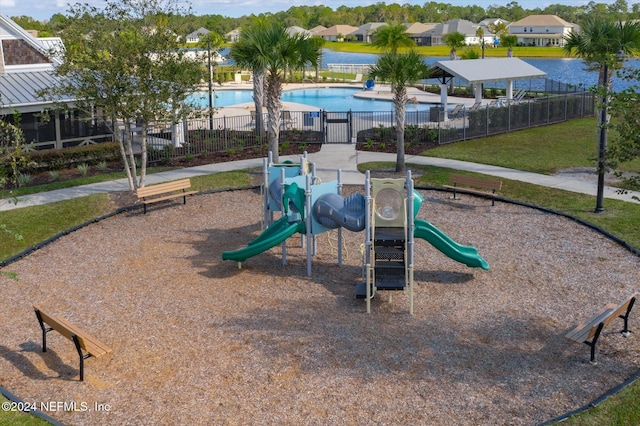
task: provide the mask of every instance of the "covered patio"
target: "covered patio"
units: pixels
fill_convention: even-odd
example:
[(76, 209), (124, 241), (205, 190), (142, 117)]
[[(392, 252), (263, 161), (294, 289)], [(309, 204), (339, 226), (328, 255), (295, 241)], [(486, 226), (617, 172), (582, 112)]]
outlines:
[(513, 100), (513, 82), (517, 80), (523, 80), (535, 78), (545, 78), (547, 73), (518, 58), (508, 57), (505, 58), (492, 58), (482, 59), (438, 61), (433, 65), (430, 78), (438, 79), (441, 85), (441, 102), (446, 108), (447, 100), (447, 83), (453, 78), (457, 77), (467, 81), (475, 87), (475, 102), (482, 102), (482, 84), (493, 82), (506, 82), (506, 101)]

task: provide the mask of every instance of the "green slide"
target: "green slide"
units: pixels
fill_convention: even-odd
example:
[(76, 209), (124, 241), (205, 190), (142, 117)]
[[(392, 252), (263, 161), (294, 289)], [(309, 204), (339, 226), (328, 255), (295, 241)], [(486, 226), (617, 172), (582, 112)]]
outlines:
[(485, 270), (489, 270), (489, 263), (481, 257), (475, 247), (458, 244), (447, 235), (429, 222), (421, 219), (415, 219), (414, 224), (414, 237), (424, 239), (447, 256), (470, 267), (479, 267)]
[(243, 262), (249, 258), (257, 255), (281, 243), (293, 235), (298, 232), (305, 233), (305, 222), (289, 223), (287, 215), (283, 217), (273, 223), (259, 236), (245, 248), (234, 251), (227, 251), (222, 253), (222, 260), (231, 260), (239, 262)]

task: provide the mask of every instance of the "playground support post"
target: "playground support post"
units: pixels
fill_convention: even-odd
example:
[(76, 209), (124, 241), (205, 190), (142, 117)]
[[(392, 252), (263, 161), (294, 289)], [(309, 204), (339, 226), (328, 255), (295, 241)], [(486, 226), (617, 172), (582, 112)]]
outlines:
[(312, 271), (311, 265), (312, 261), (312, 246), (315, 241), (312, 234), (311, 207), (311, 193), (312, 195), (311, 186), (311, 175), (307, 174), (306, 177), (305, 200), (305, 234), (307, 242), (307, 276), (311, 277)]
[[(281, 194), (285, 194), (285, 171), (283, 167), (280, 171), (281, 173), (281, 183), (280, 181), (281, 189)], [(282, 264), (283, 266), (287, 264), (286, 259), (286, 241), (287, 240), (283, 241), (281, 245), (282, 253)], [(281, 207), (282, 212), (281, 210), (282, 215), (286, 215), (285, 209), (284, 202), (283, 204), (281, 199), (282, 206)]]
[(269, 168), (268, 170), (269, 163), (269, 159), (264, 157), (263, 162), (263, 192), (263, 225), (262, 230), (265, 230), (271, 223), (270, 213), (269, 208)]
[[(342, 235), (342, 227), (338, 227), (338, 246), (337, 250), (338, 256), (338, 267), (342, 267), (343, 254), (342, 249), (343, 249), (342, 244), (343, 244)], [(337, 170), (337, 194), (342, 197), (341, 168)]]
[(365, 227), (365, 270), (366, 300), (366, 305), (367, 313), (370, 313), (370, 301), (372, 296), (371, 291), (372, 279), (371, 275), (372, 271), (371, 264), (371, 245), (372, 241), (371, 228), (371, 201), (372, 203), (370, 188), (370, 171), (367, 169), (365, 176)]
[(407, 236), (408, 240), (407, 247), (407, 262), (408, 266), (407, 275), (409, 287), (409, 309), (410, 315), (413, 315), (413, 284), (414, 244), (414, 219), (415, 215), (414, 208), (414, 188), (410, 170), (407, 170), (406, 180), (407, 192), (407, 204), (406, 208), (407, 216)]

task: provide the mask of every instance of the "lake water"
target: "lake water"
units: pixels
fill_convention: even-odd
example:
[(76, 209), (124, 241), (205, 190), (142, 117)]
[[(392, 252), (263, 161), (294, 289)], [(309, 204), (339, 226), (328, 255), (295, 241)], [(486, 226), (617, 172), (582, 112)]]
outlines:
[[(547, 73), (547, 78), (572, 85), (582, 85), (587, 88), (597, 85), (597, 72), (585, 70), (585, 64), (581, 59), (565, 58), (550, 59), (530, 58), (520, 58), (524, 61)], [(378, 55), (374, 54), (353, 53), (345, 52), (337, 52), (327, 49), (322, 49), (322, 66), (325, 70), (328, 64), (372, 64), (376, 62)], [(613, 90), (623, 90), (629, 86), (628, 82), (614, 77)], [(626, 67), (640, 67), (640, 59), (631, 59), (624, 62)], [(425, 63), (430, 65), (438, 61), (450, 59), (447, 57), (430, 57), (425, 59)]]

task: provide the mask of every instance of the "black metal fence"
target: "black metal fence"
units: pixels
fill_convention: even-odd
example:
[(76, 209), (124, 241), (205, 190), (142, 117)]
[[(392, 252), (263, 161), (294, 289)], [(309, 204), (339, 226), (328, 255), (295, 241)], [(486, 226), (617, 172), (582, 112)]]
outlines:
[[(531, 98), (517, 102), (482, 106), (476, 109), (463, 108), (446, 116), (443, 108), (437, 105), (421, 111), (418, 106), (411, 106), (405, 116), (405, 143), (411, 144), (438, 145), (570, 120), (595, 115), (596, 101), (594, 92), (586, 92)], [(241, 150), (250, 149), (266, 152), (267, 138), (257, 132), (255, 115), (248, 114), (239, 116), (193, 120), (175, 125), (159, 126), (150, 129), (147, 142), (150, 161), (155, 162), (175, 158), (218, 152), (236, 153)], [(280, 124), (280, 145), (293, 143), (302, 144), (327, 143), (395, 143), (395, 115), (393, 111), (328, 113), (324, 111), (285, 111), (282, 116)], [(268, 118), (264, 115), (263, 122)]]

